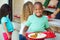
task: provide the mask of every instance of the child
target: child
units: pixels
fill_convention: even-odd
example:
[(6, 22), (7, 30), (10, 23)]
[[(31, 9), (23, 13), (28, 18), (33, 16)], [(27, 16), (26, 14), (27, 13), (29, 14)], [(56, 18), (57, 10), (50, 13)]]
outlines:
[(35, 2), (34, 7), (34, 14), (30, 16), (29, 17), (26, 23), (23, 31), (23, 33), (24, 37), (27, 31), (28, 33), (31, 32), (44, 32), (45, 30), (50, 31), (49, 27), (48, 20), (45, 16), (41, 15), (43, 14), (43, 7), (41, 3), (39, 2)]
[(32, 7), (33, 9), (33, 3), (29, 1), (27, 2), (23, 5), (23, 12), (21, 16), (21, 28), (19, 34), (19, 40), (26, 40), (26, 37), (22, 35), (23, 28), (25, 27), (25, 23), (28, 17), (28, 16), (33, 14)]
[(23, 13), (21, 15), (21, 22), (26, 21), (29, 15), (31, 15), (33, 12), (32, 7), (33, 9), (33, 3), (29, 1), (27, 2), (23, 5)]
[(8, 4), (3, 4), (1, 8), (1, 24), (3, 25), (3, 29), (4, 31), (3, 32), (3, 36), (4, 40), (11, 40), (11, 36), (14, 29), (13, 30), (13, 26), (10, 20), (7, 15), (11, 12), (10, 7)]
[(31, 15), (33, 12), (32, 8), (33, 10), (33, 3), (29, 1), (27, 2), (29, 9)]

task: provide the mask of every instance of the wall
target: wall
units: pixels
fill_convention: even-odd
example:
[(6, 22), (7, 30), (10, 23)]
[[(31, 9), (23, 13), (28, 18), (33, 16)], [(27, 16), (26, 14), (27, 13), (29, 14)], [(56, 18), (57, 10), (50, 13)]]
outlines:
[(35, 0), (36, 3), (38, 1), (41, 2), (43, 5), (45, 0)]
[(54, 6), (56, 6), (58, 2), (57, 0), (51, 0), (49, 4), (49, 5)]
[(36, 1), (34, 0), (24, 0), (24, 3), (28, 2), (26, 1), (31, 1), (33, 3)]
[(8, 0), (0, 0), (0, 8), (2, 5), (3, 4), (7, 3), (8, 5)]
[[(13, 7), (13, 21), (17, 21), (17, 22), (20, 22), (20, 18), (19, 17), (20, 17), (20, 14), (22, 13), (22, 6), (23, 6), (23, 2), (25, 2), (23, 0), (13, 0), (13, 4), (12, 7)], [(16, 16), (18, 16), (16, 17)], [(17, 18), (18, 17), (18, 18)]]

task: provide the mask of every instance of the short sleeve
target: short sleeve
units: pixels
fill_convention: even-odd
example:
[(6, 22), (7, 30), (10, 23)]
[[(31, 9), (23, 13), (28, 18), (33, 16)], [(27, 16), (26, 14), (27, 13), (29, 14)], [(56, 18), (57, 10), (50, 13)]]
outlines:
[(30, 22), (31, 18), (32, 17), (28, 17), (28, 20), (27, 20), (25, 25), (29, 27), (31, 24), (31, 20)]
[(46, 29), (50, 27), (49, 26), (48, 19), (46, 17), (45, 27)]
[(1, 20), (1, 23), (3, 23), (7, 22), (6, 16), (5, 18), (4, 16)]

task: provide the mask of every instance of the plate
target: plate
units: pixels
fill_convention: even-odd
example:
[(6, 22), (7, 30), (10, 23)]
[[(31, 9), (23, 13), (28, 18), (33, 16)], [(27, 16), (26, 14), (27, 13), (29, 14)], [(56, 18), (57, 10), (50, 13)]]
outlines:
[(46, 34), (42, 33), (32, 33), (27, 36), (30, 38), (45, 38), (46, 36)]

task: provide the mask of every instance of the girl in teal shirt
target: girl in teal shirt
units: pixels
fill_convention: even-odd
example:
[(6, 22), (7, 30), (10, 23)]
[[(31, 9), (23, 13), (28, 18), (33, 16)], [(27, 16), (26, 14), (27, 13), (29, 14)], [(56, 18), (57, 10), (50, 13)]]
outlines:
[(0, 16), (1, 20), (1, 23), (3, 27), (3, 36), (4, 40), (11, 40), (12, 33), (14, 29), (13, 30), (13, 26), (10, 20), (7, 15), (11, 12), (10, 7), (8, 4), (4, 4), (3, 6), (2, 4), (1, 11), (1, 15), (0, 13), (1, 17)]

